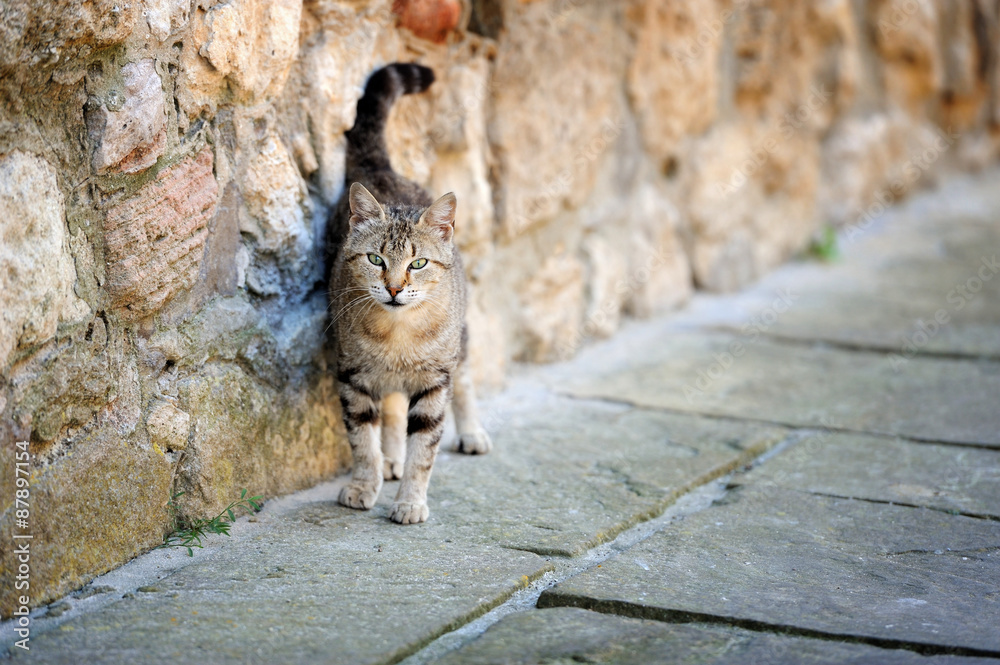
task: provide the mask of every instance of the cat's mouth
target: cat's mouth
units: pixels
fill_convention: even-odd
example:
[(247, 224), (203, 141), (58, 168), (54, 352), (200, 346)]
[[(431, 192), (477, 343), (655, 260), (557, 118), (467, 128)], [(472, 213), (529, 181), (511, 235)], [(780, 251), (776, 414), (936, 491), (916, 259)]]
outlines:
[(395, 308), (402, 307), (406, 304), (401, 302), (399, 302), (394, 298), (386, 302), (381, 303), (389, 307)]

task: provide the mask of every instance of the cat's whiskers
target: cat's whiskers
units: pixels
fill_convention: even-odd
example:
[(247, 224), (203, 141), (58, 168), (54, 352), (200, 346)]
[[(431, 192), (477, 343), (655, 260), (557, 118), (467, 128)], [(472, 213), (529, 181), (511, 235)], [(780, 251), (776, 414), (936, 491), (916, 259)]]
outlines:
[(360, 296), (349, 302), (340, 309), (335, 317), (331, 321), (324, 332), (325, 335), (329, 330), (348, 310), (364, 300), (372, 300), (367, 294)]

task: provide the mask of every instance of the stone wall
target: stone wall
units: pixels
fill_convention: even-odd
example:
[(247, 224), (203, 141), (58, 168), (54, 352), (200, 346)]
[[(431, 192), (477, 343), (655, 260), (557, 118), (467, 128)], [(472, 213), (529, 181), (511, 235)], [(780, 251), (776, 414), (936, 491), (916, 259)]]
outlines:
[(327, 318), (321, 250), (326, 214), (342, 190), (344, 139), (367, 74), (383, 63), (416, 60), (434, 67), (439, 79), (427, 94), (401, 99), (390, 121), (389, 142), (396, 168), (436, 192), (456, 191), (460, 208), (457, 237), (472, 281), (472, 357), (481, 384), (499, 386), (510, 360), (548, 361), (569, 356), (587, 338), (612, 334), (624, 315), (642, 316), (682, 304), (695, 289), (730, 290), (746, 284), (802, 249), (825, 223), (862, 228), (873, 213), (948, 169), (976, 169), (996, 159), (1000, 142), (1000, 4), (995, 0), (627, 0), (341, 0), (93, 0), (26, 0), (0, 3), (0, 463), (0, 609), (6, 618), (14, 608), (15, 459), (15, 441), (30, 441), (31, 605), (47, 602), (158, 543), (168, 523), (167, 498), (179, 490), (188, 516), (216, 512), (244, 488), (273, 497), (345, 471), (349, 458), (324, 348)]

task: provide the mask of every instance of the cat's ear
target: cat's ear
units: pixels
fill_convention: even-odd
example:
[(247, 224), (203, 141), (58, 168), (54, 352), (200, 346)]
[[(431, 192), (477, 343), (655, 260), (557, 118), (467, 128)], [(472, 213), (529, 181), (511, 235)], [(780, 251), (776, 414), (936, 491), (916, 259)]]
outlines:
[(385, 220), (385, 214), (381, 206), (370, 192), (361, 183), (355, 182), (350, 186), (349, 199), (351, 214), (349, 222), (352, 229), (358, 225), (371, 220)]
[(439, 232), (446, 242), (451, 240), (454, 230), (455, 218), (457, 207), (457, 200), (454, 193), (449, 192), (438, 199), (425, 210), (417, 223), (429, 226)]

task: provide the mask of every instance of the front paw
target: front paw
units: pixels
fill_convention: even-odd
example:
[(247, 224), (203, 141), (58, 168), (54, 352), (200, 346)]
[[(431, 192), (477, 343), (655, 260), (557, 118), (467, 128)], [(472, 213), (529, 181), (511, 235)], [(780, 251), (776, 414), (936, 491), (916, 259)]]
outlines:
[(392, 460), (387, 457), (383, 459), (383, 479), (388, 481), (402, 479), (404, 465), (402, 461)]
[(378, 493), (378, 488), (373, 488), (367, 485), (351, 482), (340, 491), (339, 498), (339, 503), (350, 508), (367, 510), (372, 508), (376, 501)]
[(397, 502), (392, 505), (389, 517), (393, 521), (403, 525), (420, 523), (426, 521), (429, 514), (429, 510), (426, 503), (417, 503)]
[(471, 433), (464, 433), (459, 435), (456, 450), (461, 453), (470, 454), (486, 454), (490, 452), (492, 448), (492, 443), (490, 438), (486, 431), (480, 428), (476, 431)]

